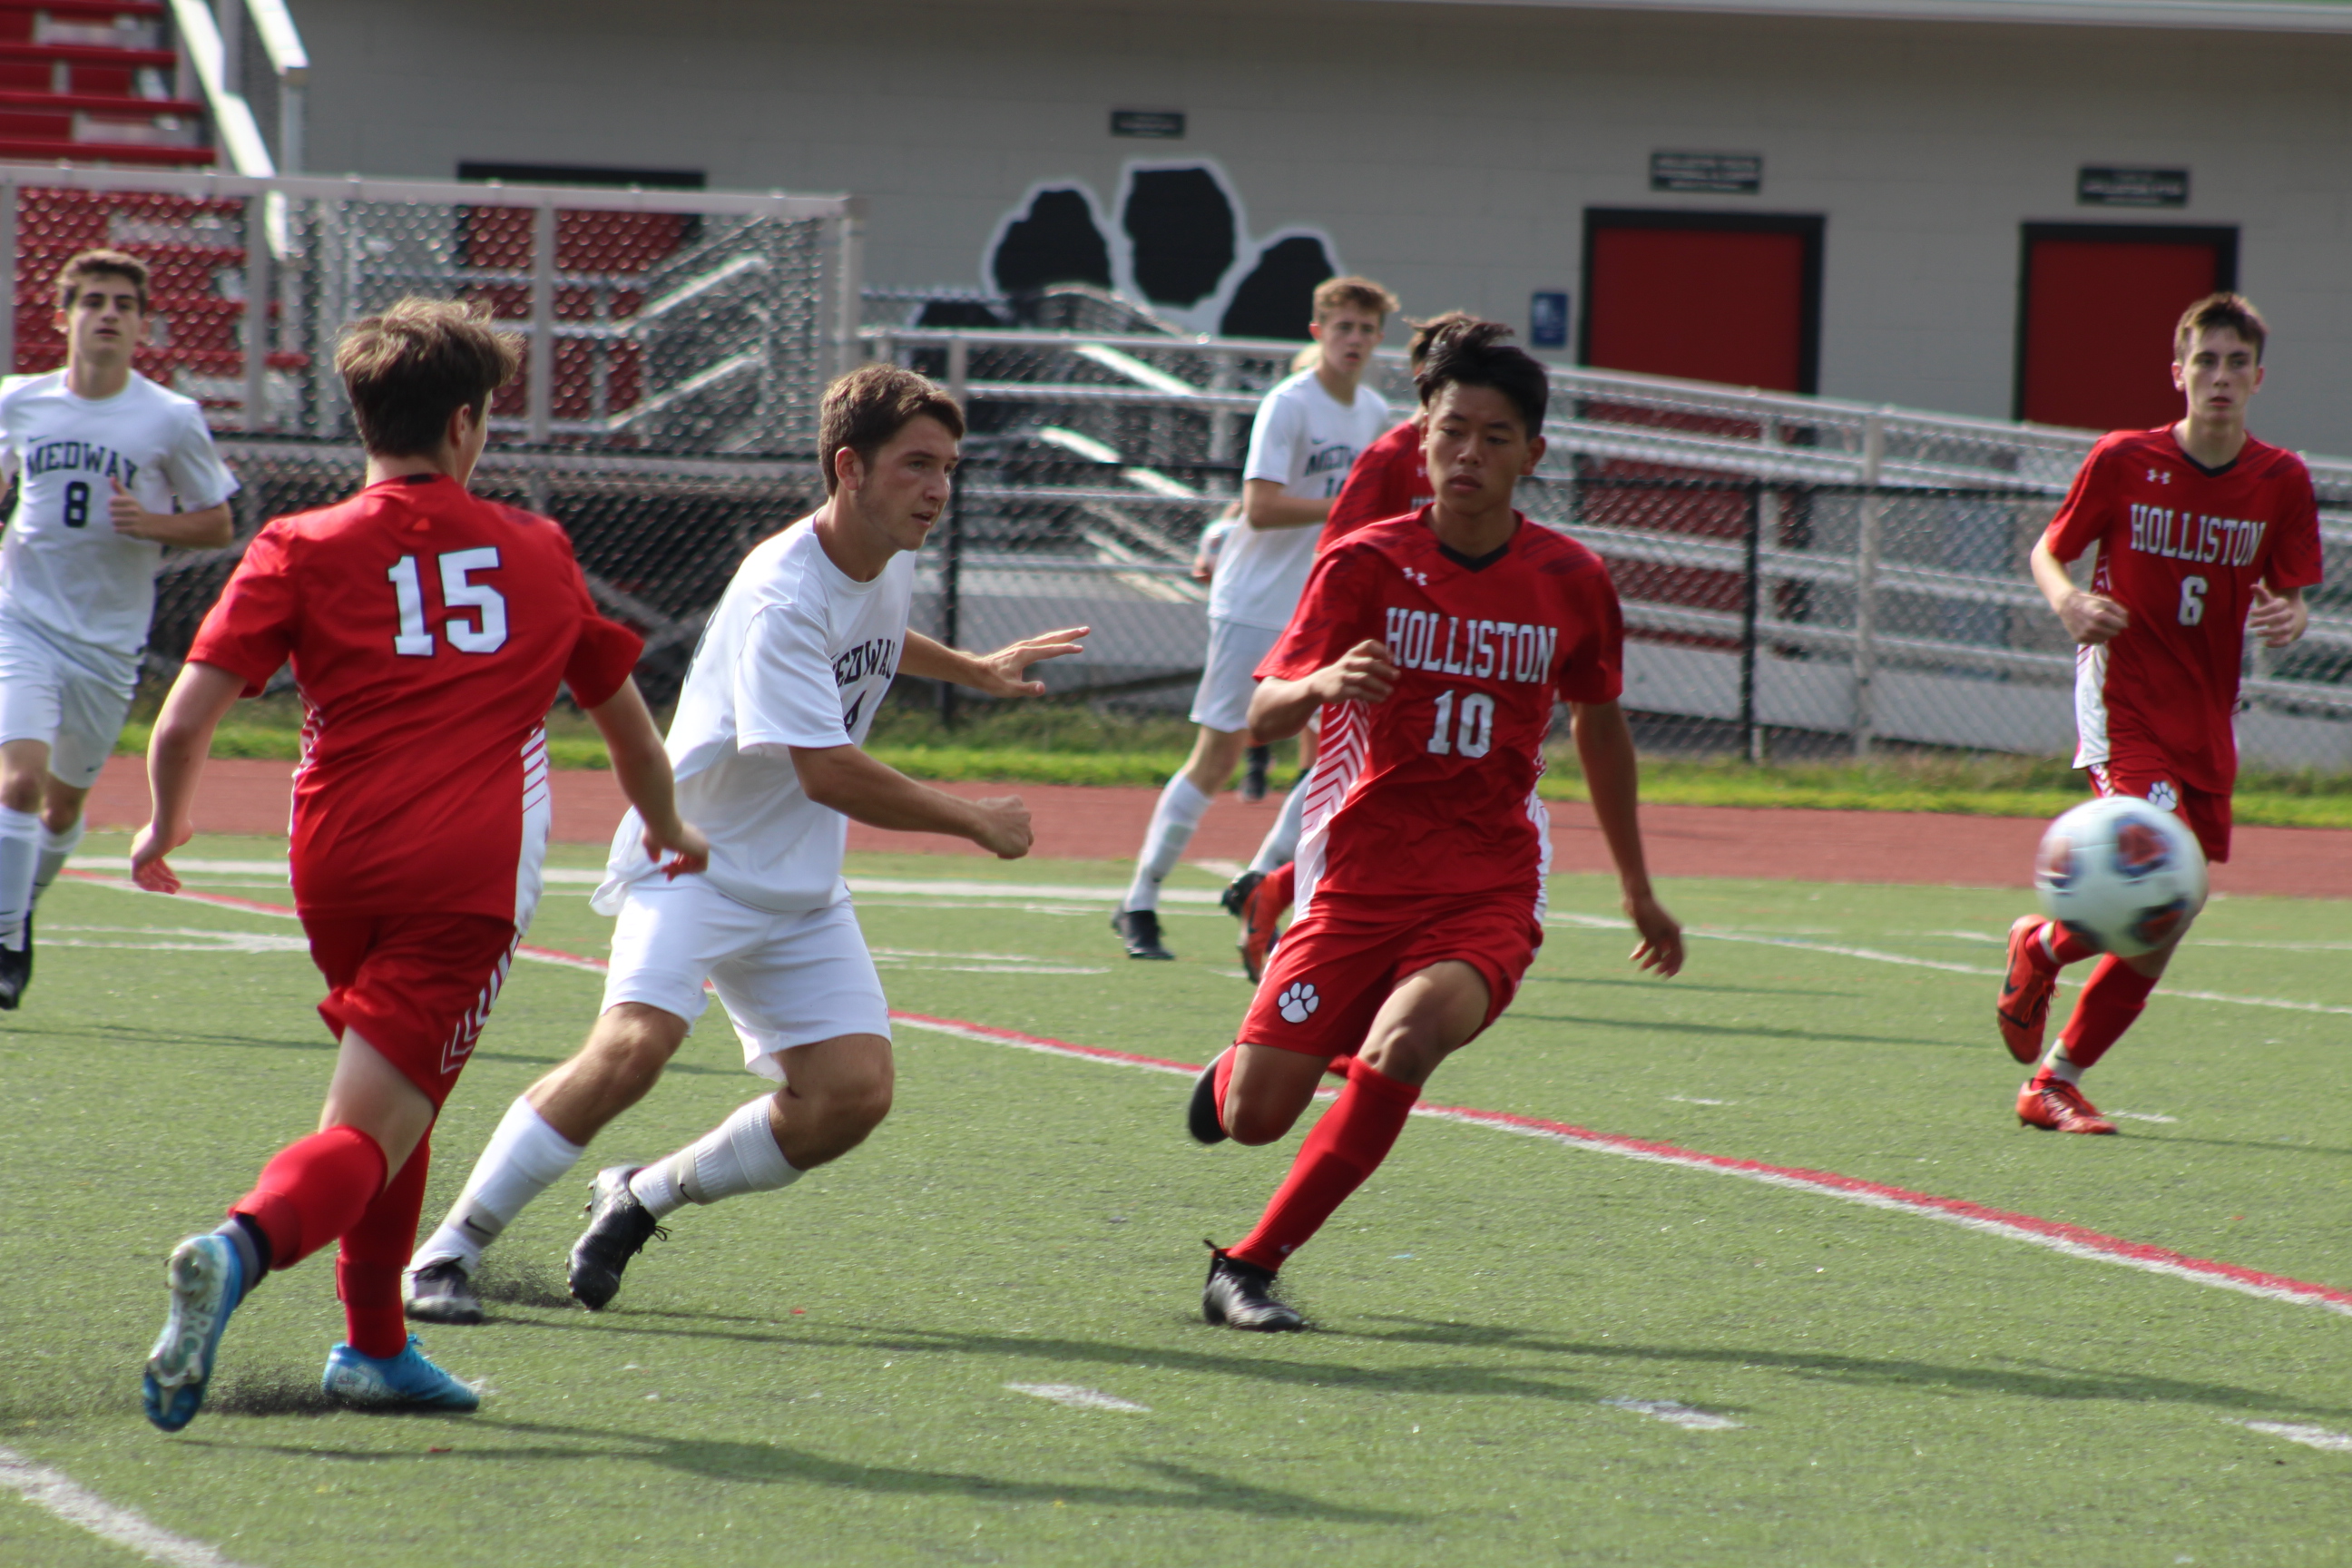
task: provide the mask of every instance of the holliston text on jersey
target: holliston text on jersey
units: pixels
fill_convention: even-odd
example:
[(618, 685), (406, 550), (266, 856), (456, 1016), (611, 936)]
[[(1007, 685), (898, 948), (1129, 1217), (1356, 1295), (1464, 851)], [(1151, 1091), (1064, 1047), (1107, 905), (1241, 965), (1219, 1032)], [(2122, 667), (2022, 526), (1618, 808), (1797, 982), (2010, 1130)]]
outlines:
[(1555, 626), (1444, 616), (1433, 612), (1392, 606), (1386, 608), (1386, 643), (1398, 668), (1539, 684), (1550, 680), (1559, 630)]
[(2261, 521), (2203, 516), (2145, 503), (2129, 504), (2130, 541), (2132, 549), (2155, 557), (2243, 566), (2253, 563), (2268, 524)]

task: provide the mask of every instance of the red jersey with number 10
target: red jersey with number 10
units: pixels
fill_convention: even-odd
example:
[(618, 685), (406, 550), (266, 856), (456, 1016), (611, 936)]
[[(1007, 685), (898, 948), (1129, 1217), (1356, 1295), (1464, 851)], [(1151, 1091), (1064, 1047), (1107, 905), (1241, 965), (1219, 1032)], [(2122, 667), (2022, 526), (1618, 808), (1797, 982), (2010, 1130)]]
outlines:
[(1401, 676), (1386, 701), (1327, 704), (1298, 857), (1299, 908), (1320, 897), (1422, 901), (1489, 896), (1525, 902), (1539, 918), (1549, 853), (1547, 814), (1535, 791), (1556, 701), (1612, 702), (1622, 690), (1622, 621), (1610, 576), (1599, 557), (1567, 536), (1518, 517), (1516, 531), (1496, 552), (1473, 561), (1439, 542), (1424, 510), (1356, 530), (1320, 556), (1288, 628), (1255, 672), (1261, 678), (1304, 679), (1369, 638), (1385, 643)]
[(2172, 772), (2188, 786), (2219, 795), (2231, 792), (2238, 767), (2232, 718), (2238, 700), (2245, 627), (2257, 582), (2276, 589), (2308, 586), (2321, 581), (2321, 542), (2308, 469), (2293, 453), (2250, 437), (2236, 460), (2219, 471), (2207, 470), (2189, 458), (2168, 427), (2109, 434), (2092, 449), (2045, 536), (2057, 559), (2070, 563), (2096, 544), (2098, 556), (2091, 591), (2123, 605), (2131, 624), (2107, 645), (2077, 651), (2078, 767), (2118, 759)]
[(478, 499), (443, 475), (383, 480), (336, 506), (273, 520), (255, 538), (198, 634), (188, 658), (240, 675), (253, 696), (289, 658), (307, 709), (302, 757), (294, 785), (291, 865), (297, 906), (317, 914), (478, 913), (526, 923), (537, 896), (549, 815), (544, 718), (563, 682), (585, 708), (606, 702), (631, 674), (642, 639), (597, 614), (564, 531), (553, 521)]

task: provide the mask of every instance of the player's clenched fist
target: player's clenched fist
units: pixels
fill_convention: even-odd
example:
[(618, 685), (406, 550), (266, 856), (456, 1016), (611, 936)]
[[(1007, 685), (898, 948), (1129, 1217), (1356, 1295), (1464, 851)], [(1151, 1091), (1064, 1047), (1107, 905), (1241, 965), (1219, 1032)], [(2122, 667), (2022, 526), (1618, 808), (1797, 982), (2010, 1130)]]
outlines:
[(2101, 595), (2078, 592), (2066, 599), (2058, 612), (2063, 626), (2077, 644), (2091, 646), (2105, 644), (2129, 626), (2129, 614), (2120, 603)]
[(1313, 677), (1318, 699), (1326, 703), (1358, 701), (1376, 704), (1387, 700), (1400, 674), (1385, 644), (1378, 639), (1368, 639), (1356, 645), (1338, 660), (1320, 670)]
[(673, 816), (668, 824), (659, 828), (649, 824), (642, 835), (645, 850), (667, 879), (707, 870), (710, 847), (701, 830)]
[(1034, 837), (1030, 812), (1019, 796), (983, 798), (972, 803), (982, 820), (972, 838), (982, 847), (1003, 859), (1024, 858), (1032, 847)]

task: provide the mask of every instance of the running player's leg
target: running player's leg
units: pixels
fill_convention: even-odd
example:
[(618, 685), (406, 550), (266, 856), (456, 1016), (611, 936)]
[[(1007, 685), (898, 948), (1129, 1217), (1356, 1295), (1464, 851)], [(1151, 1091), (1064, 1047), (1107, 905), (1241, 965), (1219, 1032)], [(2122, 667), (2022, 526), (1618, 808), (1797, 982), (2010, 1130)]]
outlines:
[(586, 1146), (610, 1121), (649, 1092), (708, 1005), (703, 985), (715, 963), (763, 939), (772, 920), (697, 879), (631, 888), (616, 921), (601, 1013), (581, 1048), (516, 1098), (477, 1162), (458, 1199), (411, 1262), (407, 1284), (408, 1315), (421, 1321), (473, 1324), (484, 1316), (470, 1282), (484, 1249), (535, 1199), (572, 1170)]
[(592, 1310), (600, 1310), (617, 1290), (624, 1269), (663, 1220), (686, 1205), (788, 1186), (807, 1170), (838, 1158), (861, 1143), (887, 1115), (895, 1089), (887, 1005), (851, 904), (792, 914), (766, 914), (762, 940), (711, 965), (710, 980), (744, 1046), (746, 1068), (781, 1087), (741, 1105), (715, 1130), (646, 1166), (615, 1165), (600, 1172), (592, 1190), (591, 1221), (572, 1250), (567, 1279), (573, 1297)]
[[(0, 742), (0, 953), (15, 957), (0, 956), (0, 1007), (15, 1008), (27, 976), (16, 972), (26, 969), (24, 924), (31, 907), (40, 853), (41, 824), (40, 812), (50, 752), (48, 739), (19, 735)], [(7, 703), (8, 708), (20, 709), (22, 692), (0, 689), (19, 700)]]
[(43, 782), (37, 857), (29, 906), (36, 906), (84, 837), (83, 813), (87, 799), (121, 734), (133, 690), (124, 671), (109, 676), (79, 670), (71, 672), (61, 688), (60, 718)]

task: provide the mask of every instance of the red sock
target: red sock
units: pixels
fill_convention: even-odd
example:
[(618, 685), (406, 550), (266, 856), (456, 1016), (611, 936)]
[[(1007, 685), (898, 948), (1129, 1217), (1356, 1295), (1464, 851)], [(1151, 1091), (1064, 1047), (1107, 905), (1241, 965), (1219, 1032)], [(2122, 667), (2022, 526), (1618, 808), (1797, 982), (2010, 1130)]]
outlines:
[(2067, 1058), (2082, 1069), (2093, 1067), (2139, 1016), (2158, 981), (2142, 973), (2119, 958), (2108, 954), (2100, 961), (2084, 987), (2061, 1036)]
[(2098, 951), (2083, 942), (2057, 921), (2052, 921), (2044, 923), (2042, 935), (2047, 951), (2060, 968), (2095, 955)]
[(373, 1138), (353, 1127), (339, 1125), (300, 1140), (280, 1151), (264, 1168), (254, 1189), (232, 1205), (231, 1213), (249, 1215), (269, 1239), (273, 1271), (289, 1268), (349, 1231), (384, 1186), (384, 1154)]
[(1278, 912), (1291, 907), (1295, 898), (1296, 878), (1296, 862), (1286, 862), (1265, 875), (1259, 896), (1272, 900), (1269, 908)]
[(1307, 1136), (1289, 1173), (1255, 1227), (1229, 1255), (1268, 1270), (1277, 1270), (1289, 1255), (1313, 1237), (1332, 1214), (1386, 1158), (1421, 1092), (1418, 1088), (1386, 1076), (1360, 1060), (1353, 1061), (1348, 1085)]
[(401, 1275), (415, 1248), (430, 1158), (429, 1132), (397, 1174), (343, 1236), (337, 1263), (337, 1291), (346, 1311), (348, 1342), (363, 1354), (383, 1360), (398, 1355), (405, 1348), (407, 1334), (400, 1291)]

